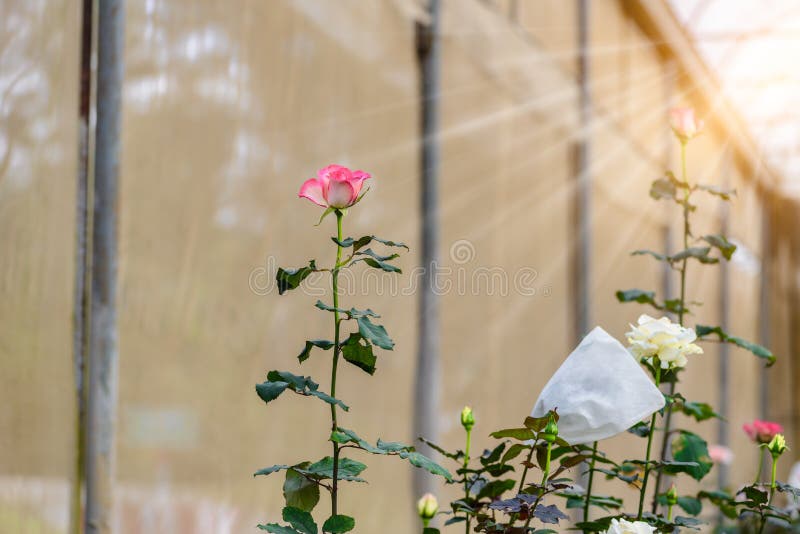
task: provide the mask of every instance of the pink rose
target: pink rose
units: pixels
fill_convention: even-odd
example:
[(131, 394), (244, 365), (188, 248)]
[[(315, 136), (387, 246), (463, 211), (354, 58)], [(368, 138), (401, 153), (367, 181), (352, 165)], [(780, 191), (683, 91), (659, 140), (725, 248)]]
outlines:
[(318, 171), (316, 178), (309, 179), (302, 184), (299, 193), (299, 197), (305, 197), (321, 207), (342, 209), (352, 206), (358, 199), (362, 189), (363, 182), (371, 177), (368, 173), (358, 170), (352, 171), (346, 167), (338, 165), (330, 165)]
[(743, 427), (744, 432), (756, 443), (769, 443), (775, 435), (783, 432), (783, 427), (779, 424), (774, 422), (758, 420), (754, 420), (752, 424), (744, 424)]
[(686, 142), (701, 133), (704, 125), (703, 121), (696, 119), (694, 109), (690, 108), (674, 108), (669, 111), (670, 125), (675, 133), (681, 141)]
[(709, 457), (715, 464), (730, 465), (734, 458), (734, 453), (730, 448), (723, 445), (710, 445), (708, 448)]

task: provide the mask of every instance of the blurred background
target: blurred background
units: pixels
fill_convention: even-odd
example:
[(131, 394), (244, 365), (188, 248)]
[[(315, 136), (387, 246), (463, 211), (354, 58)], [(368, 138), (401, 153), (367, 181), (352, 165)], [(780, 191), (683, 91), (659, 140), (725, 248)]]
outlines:
[[(616, 302), (615, 290), (639, 287), (674, 299), (679, 280), (650, 258), (628, 256), (633, 249), (680, 250), (682, 229), (678, 210), (648, 198), (649, 184), (669, 168), (678, 171), (678, 145), (668, 127), (667, 112), (672, 106), (693, 106), (706, 121), (706, 132), (688, 147), (691, 179), (738, 190), (731, 205), (704, 200), (694, 219), (698, 234), (726, 232), (739, 247), (729, 264), (690, 267), (688, 297), (699, 302), (688, 322), (715, 325), (772, 349), (779, 362), (765, 373), (762, 362), (740, 349), (711, 344), (689, 364), (681, 391), (687, 399), (712, 403), (727, 419), (698, 426), (708, 443), (729, 445), (737, 456), (728, 469), (715, 468), (702, 487), (734, 486), (751, 480), (757, 454), (740, 427), (758, 416), (783, 423), (792, 451), (800, 450), (800, 205), (800, 90), (800, 4), (790, 0), (280, 0), (128, 0), (116, 19), (125, 54), (98, 60), (96, 42), (89, 74), (110, 65), (123, 69), (117, 203), (83, 205), (81, 161), (92, 171), (103, 143), (80, 87), (84, 4), (79, 0), (3, 0), (0, 9), (0, 533), (68, 532), (79, 441), (75, 358), (87, 349), (73, 328), (86, 316), (92, 257), (82, 258), (83, 225), (117, 216), (115, 328), (108, 354), (119, 388), (110, 394), (116, 457), (112, 532), (240, 533), (277, 518), (282, 507), (281, 478), (252, 478), (258, 468), (327, 455), (328, 409), (301, 398), (284, 398), (266, 407), (252, 389), (273, 368), (315, 376), (326, 391), (328, 360), (319, 352), (300, 368), (295, 359), (305, 340), (329, 336), (329, 316), (314, 309), (314, 287), (279, 297), (272, 283), (276, 267), (332, 261), (332, 218), (315, 228), (321, 209), (296, 197), (300, 183), (331, 162), (372, 172), (369, 195), (345, 218), (346, 235), (374, 234), (408, 243), (400, 277), (357, 277), (342, 303), (377, 310), (397, 345), (392, 353), (381, 352), (374, 378), (348, 365), (340, 375), (339, 396), (352, 407), (342, 424), (368, 438), (414, 442), (421, 428), (450, 449), (462, 445), (458, 414), (466, 403), (475, 409), (477, 447), (491, 446), (490, 430), (518, 425), (529, 412), (542, 386), (588, 330), (599, 324), (619, 339), (646, 307)], [(414, 532), (416, 492), (431, 485), (396, 458), (370, 458), (366, 485), (345, 488), (341, 512), (359, 516), (358, 532)], [(642, 441), (628, 434), (609, 441), (604, 448), (617, 459), (641, 455)], [(434, 261), (443, 269), (444, 288), (432, 293), (419, 283), (420, 268)], [(94, 9), (92, 31), (102, 33), (103, 18)], [(87, 138), (90, 158), (79, 157)], [(433, 486), (444, 501), (449, 491)]]

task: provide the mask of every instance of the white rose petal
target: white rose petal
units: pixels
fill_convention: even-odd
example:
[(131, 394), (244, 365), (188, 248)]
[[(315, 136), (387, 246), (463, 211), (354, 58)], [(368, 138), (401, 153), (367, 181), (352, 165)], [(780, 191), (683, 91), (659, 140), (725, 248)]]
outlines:
[(630, 346), (629, 350), (639, 361), (644, 360), (652, 364), (653, 358), (658, 358), (661, 368), (666, 369), (683, 368), (688, 362), (687, 355), (703, 353), (702, 349), (694, 343), (697, 337), (693, 329), (683, 327), (679, 324), (673, 323), (666, 317), (656, 319), (644, 314), (639, 317), (636, 326), (631, 325), (631, 331), (626, 334)]
[(618, 520), (616, 519), (612, 519), (609, 529), (603, 534), (651, 534), (657, 531), (656, 529), (648, 524), (640, 521), (632, 522), (622, 519)]

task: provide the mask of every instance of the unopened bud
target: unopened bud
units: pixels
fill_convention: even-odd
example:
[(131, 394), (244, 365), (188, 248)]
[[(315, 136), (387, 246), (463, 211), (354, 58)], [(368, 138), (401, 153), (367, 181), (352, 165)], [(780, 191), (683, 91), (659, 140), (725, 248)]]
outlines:
[(784, 435), (780, 434), (776, 434), (772, 439), (766, 446), (773, 458), (777, 458), (784, 453), (787, 449), (786, 443)]
[(678, 501), (678, 493), (675, 485), (672, 484), (666, 494), (666, 501), (668, 506), (674, 506)]
[(433, 494), (429, 493), (423, 496), (417, 503), (417, 508), (419, 516), (426, 524), (437, 514), (439, 506), (437, 499)]
[(545, 427), (542, 435), (543, 439), (549, 443), (554, 443), (558, 434), (558, 427), (554, 418), (551, 416), (546, 426)]
[(471, 431), (471, 430), (475, 423), (474, 415), (472, 410), (470, 406), (465, 406), (461, 413), (461, 423), (467, 432)]

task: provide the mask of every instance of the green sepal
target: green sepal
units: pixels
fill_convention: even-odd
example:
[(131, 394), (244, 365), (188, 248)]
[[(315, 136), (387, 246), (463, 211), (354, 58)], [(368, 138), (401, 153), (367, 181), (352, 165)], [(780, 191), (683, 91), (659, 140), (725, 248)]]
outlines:
[(321, 216), (319, 220), (315, 225), (316, 226), (320, 226), (325, 218), (331, 213), (337, 210), (335, 209), (337, 208), (327, 207)]

